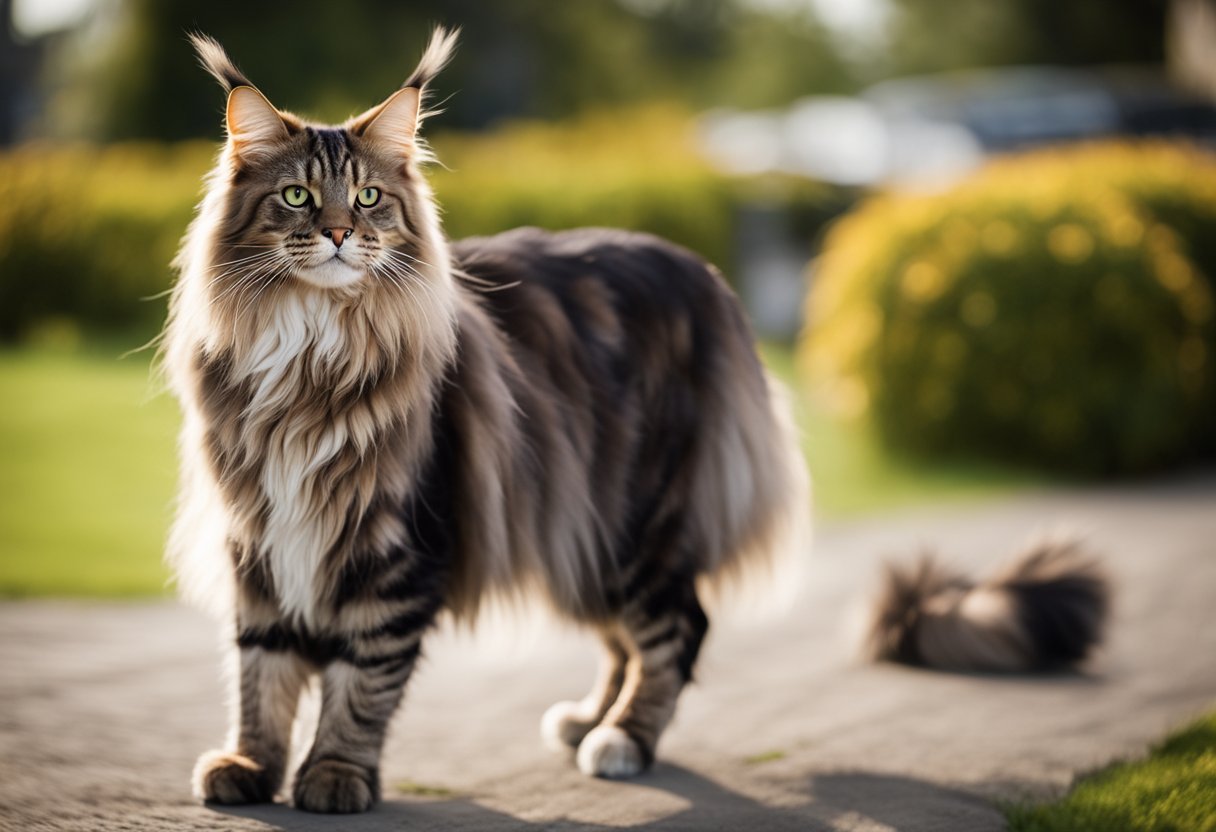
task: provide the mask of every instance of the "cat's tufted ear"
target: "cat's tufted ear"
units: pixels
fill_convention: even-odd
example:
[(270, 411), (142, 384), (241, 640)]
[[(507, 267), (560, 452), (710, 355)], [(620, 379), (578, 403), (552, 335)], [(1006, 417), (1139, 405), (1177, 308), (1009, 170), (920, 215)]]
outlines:
[(229, 141), (240, 158), (251, 159), (268, 152), (289, 135), (289, 128), (284, 116), (262, 95), (235, 65), (218, 42), (207, 36), (195, 33), (189, 36), (203, 67), (214, 76), (227, 93), (226, 124)]
[(399, 90), (382, 103), (351, 119), (347, 124), (350, 130), (360, 136), (407, 156), (413, 155), (417, 148), (416, 135), (420, 121), (426, 115), (421, 108), (428, 84), (449, 61), (454, 51), (460, 30), (435, 27), (427, 47), (418, 65)]

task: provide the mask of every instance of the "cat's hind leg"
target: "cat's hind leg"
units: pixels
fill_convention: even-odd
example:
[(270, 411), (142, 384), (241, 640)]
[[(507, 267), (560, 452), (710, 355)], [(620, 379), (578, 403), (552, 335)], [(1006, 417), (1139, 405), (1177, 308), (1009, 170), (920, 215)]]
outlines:
[(625, 645), (627, 640), (613, 627), (600, 629), (600, 635), (604, 648), (596, 681), (592, 689), (582, 700), (557, 702), (546, 711), (541, 722), (541, 733), (546, 745), (555, 750), (577, 748), (584, 738), (602, 719), (616, 701), (624, 683), (626, 665), (629, 655)]
[(195, 795), (204, 800), (224, 804), (245, 804), (271, 801), (284, 779), (292, 727), (301, 692), (311, 669), (299, 656), (289, 650), (273, 650), (258, 646), (242, 646), (239, 650), (239, 667), (235, 707), (235, 737), (230, 750), (215, 750), (202, 755), (195, 767), (193, 781)]
[(630, 590), (620, 621), (629, 655), (619, 696), (599, 724), (582, 739), (577, 752), (577, 766), (587, 775), (616, 778), (633, 776), (645, 770), (653, 761), (658, 740), (672, 717), (679, 693), (691, 678), (693, 666), (708, 627), (708, 620), (696, 596), (694, 580), (690, 575), (667, 573), (656, 575)]

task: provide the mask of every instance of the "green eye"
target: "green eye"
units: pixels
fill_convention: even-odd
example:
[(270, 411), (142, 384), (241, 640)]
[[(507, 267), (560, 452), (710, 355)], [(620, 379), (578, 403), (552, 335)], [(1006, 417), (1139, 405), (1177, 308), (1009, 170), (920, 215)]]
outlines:
[(285, 202), (292, 207), (300, 207), (306, 204), (310, 198), (310, 192), (305, 188), (301, 186), (289, 186), (283, 190), (282, 195)]
[(370, 187), (361, 189), (358, 193), (356, 198), (358, 205), (362, 207), (368, 208), (372, 207), (378, 203), (380, 199), (380, 192), (378, 188)]

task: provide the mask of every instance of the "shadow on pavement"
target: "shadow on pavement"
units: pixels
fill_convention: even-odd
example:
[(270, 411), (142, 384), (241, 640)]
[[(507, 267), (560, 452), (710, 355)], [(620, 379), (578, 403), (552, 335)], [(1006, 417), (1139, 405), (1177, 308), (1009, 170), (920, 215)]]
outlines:
[(649, 775), (635, 782), (682, 797), (691, 805), (662, 818), (635, 823), (619, 820), (600, 824), (564, 819), (530, 820), (480, 805), (473, 798), (433, 799), (386, 799), (372, 813), (338, 817), (306, 814), (283, 804), (242, 807), (207, 806), (209, 812), (265, 823), (267, 828), (289, 832), (333, 832), (372, 832), (393, 829), (498, 830), (610, 830), (627, 829), (664, 831), (713, 829), (821, 832), (878, 824), (902, 830), (966, 829), (975, 831), (1005, 829), (1001, 815), (991, 804), (976, 795), (905, 777), (860, 773), (824, 774), (807, 779), (800, 798), (784, 806), (767, 805), (687, 769), (660, 763)]

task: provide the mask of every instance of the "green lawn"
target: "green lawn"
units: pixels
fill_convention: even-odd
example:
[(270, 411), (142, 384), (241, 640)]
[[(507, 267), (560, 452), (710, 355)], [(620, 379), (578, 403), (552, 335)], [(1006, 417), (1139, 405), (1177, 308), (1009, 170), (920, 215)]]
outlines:
[(814, 397), (793, 383), (795, 375), (792, 353), (788, 348), (765, 344), (761, 351), (767, 365), (795, 391), (794, 400), (805, 452), (813, 479), (815, 508), (820, 517), (838, 517), (930, 502), (976, 500), (1009, 493), (1046, 482), (1044, 475), (979, 461), (939, 460), (929, 462), (892, 454), (862, 425), (846, 424), (833, 417)]
[[(92, 346), (73, 350), (26, 348), (0, 351), (0, 496), (0, 596), (125, 596), (165, 593), (167, 574), (161, 562), (162, 543), (170, 516), (175, 474), (176, 405), (166, 393), (158, 395), (149, 377), (149, 352), (119, 360), (125, 346)], [(1028, 476), (981, 465), (919, 465), (887, 455), (861, 429), (837, 423), (803, 397), (799, 397), (799, 414), (814, 478), (817, 511), (828, 517), (920, 502), (964, 499), (1001, 493), (1035, 482)], [(779, 375), (791, 378), (789, 350), (769, 347), (765, 358)]]
[(176, 407), (167, 395), (154, 395), (147, 352), (120, 361), (121, 348), (100, 348), (75, 354), (29, 350), (0, 352), (0, 527), (0, 593), (7, 596), (52, 595), (121, 596), (164, 592), (167, 573), (160, 562), (175, 480)]
[(1216, 832), (1216, 716), (1215, 712), (1168, 738), (1143, 761), (1115, 764), (1081, 780), (1059, 801), (1041, 805), (1008, 807), (1006, 811), (1012, 832), (1111, 832), (1115, 830), (1137, 830), (1141, 832)]

